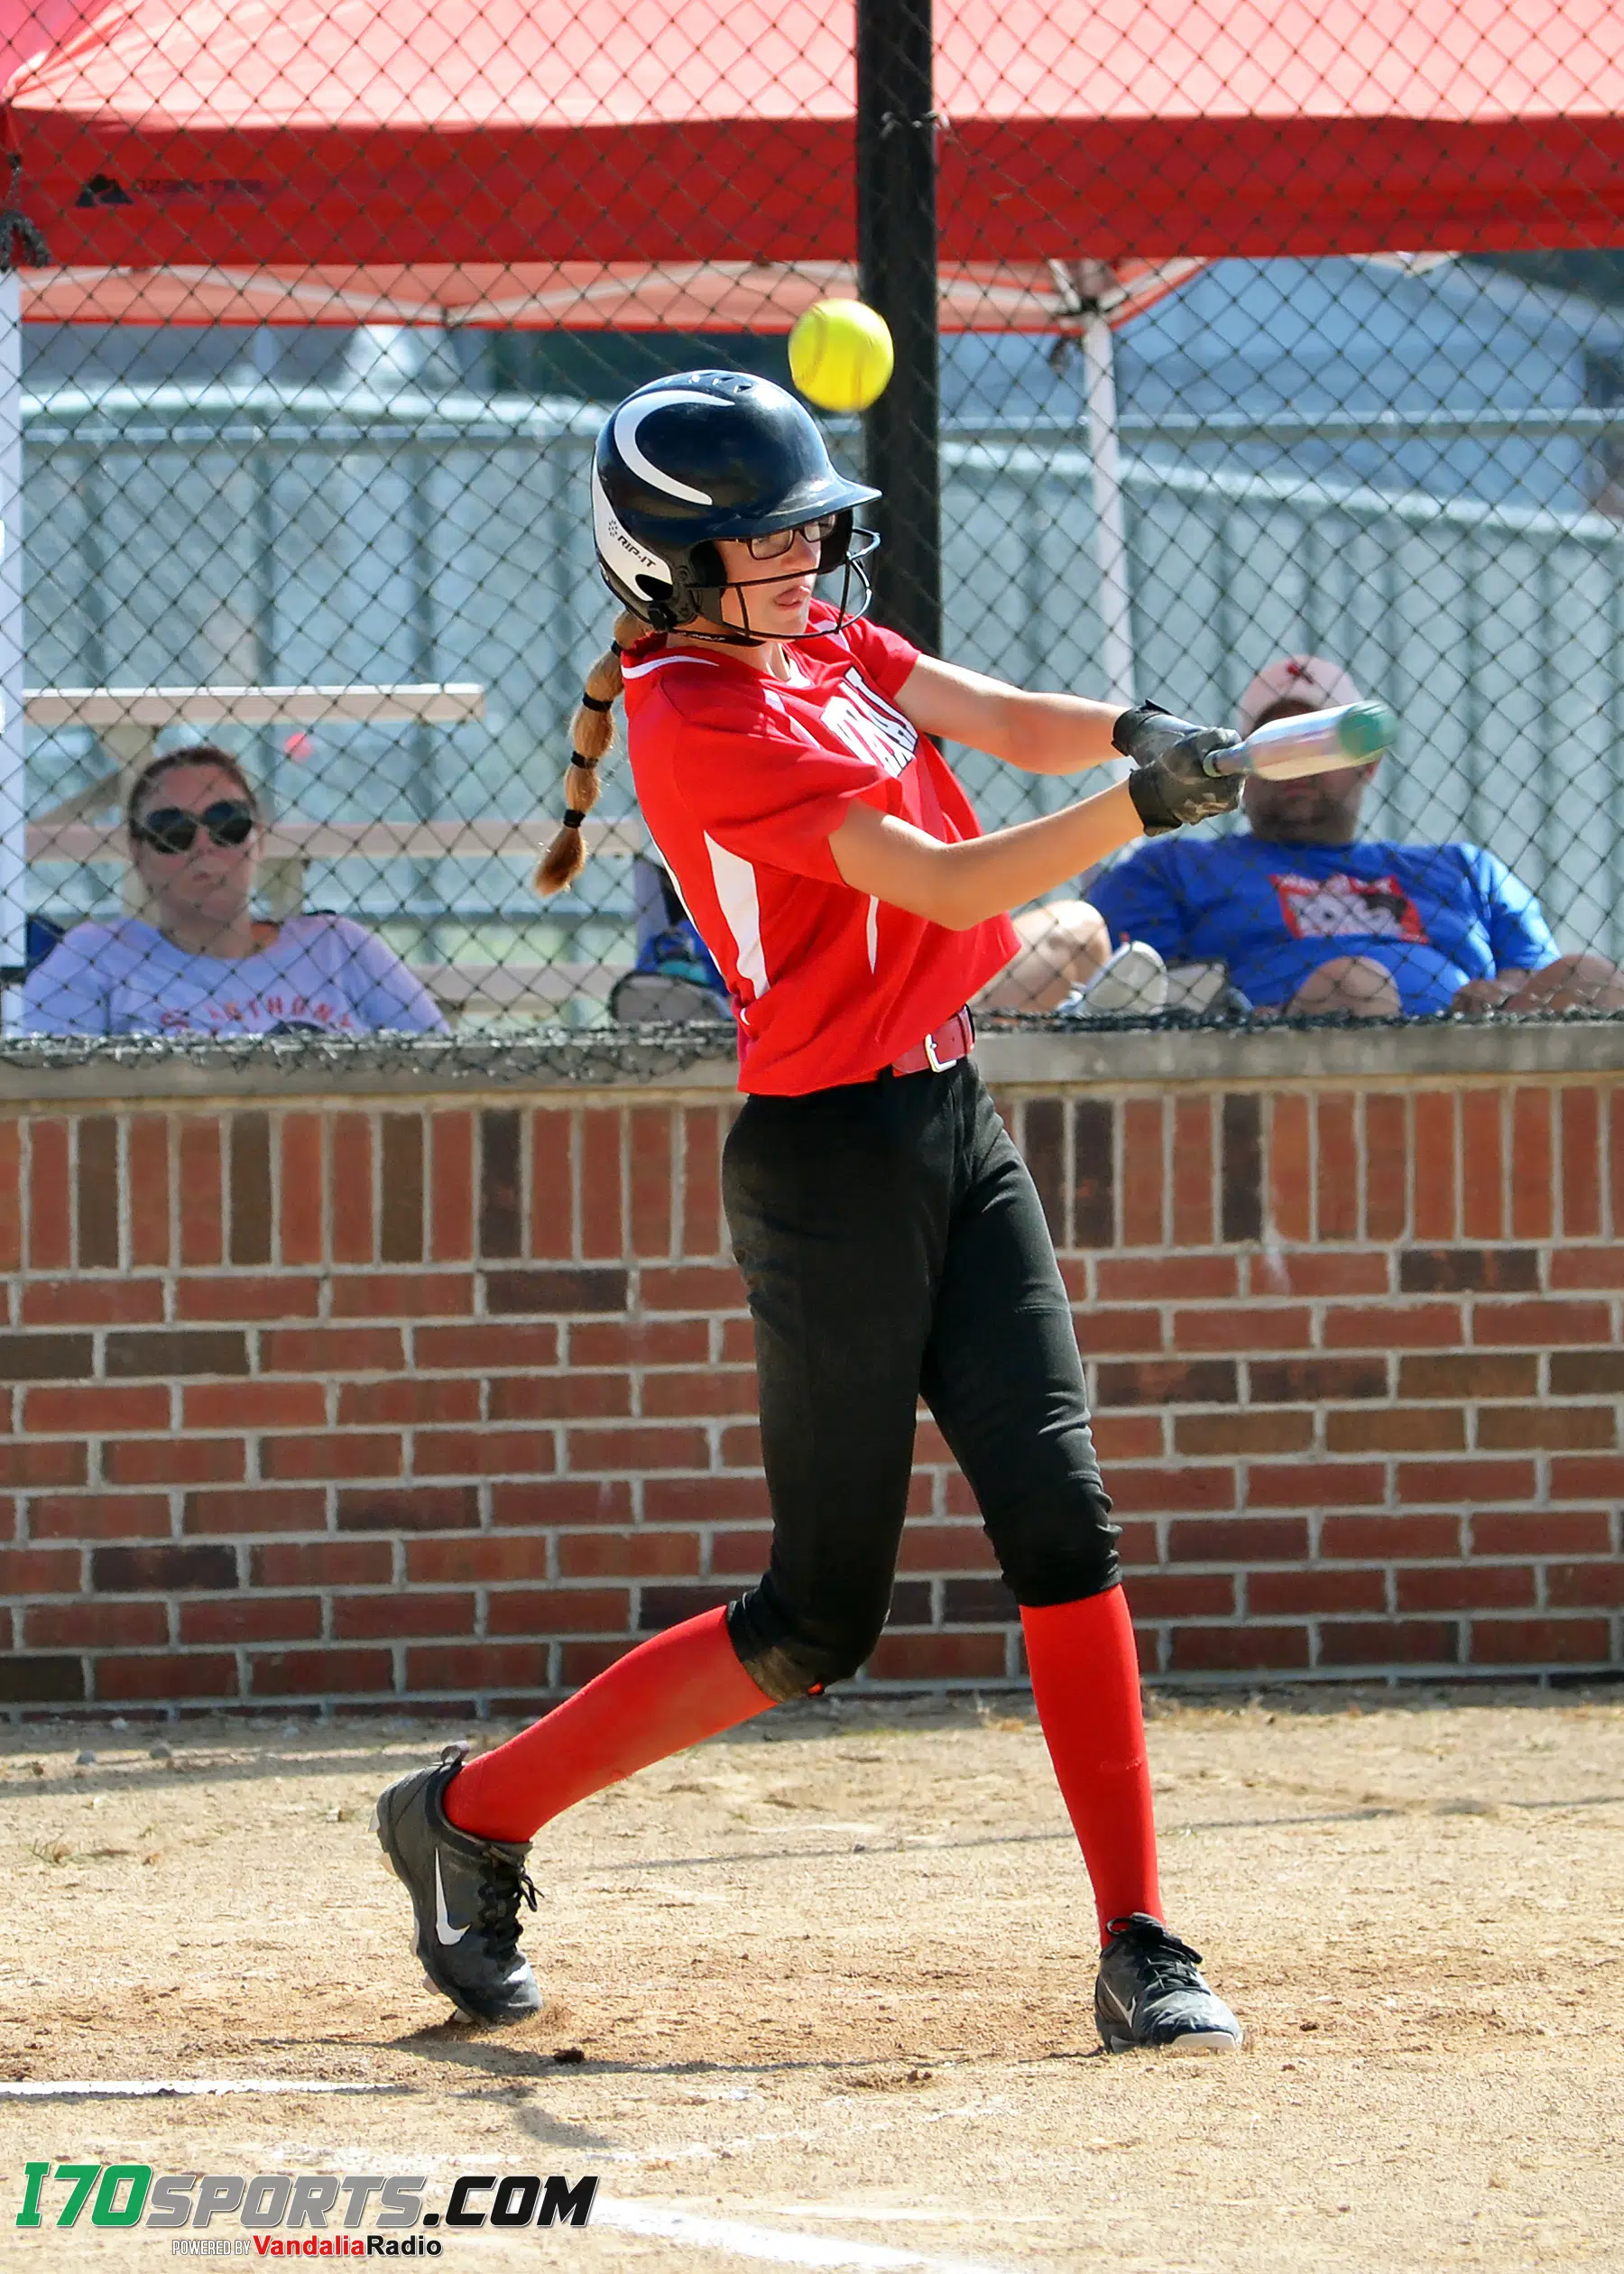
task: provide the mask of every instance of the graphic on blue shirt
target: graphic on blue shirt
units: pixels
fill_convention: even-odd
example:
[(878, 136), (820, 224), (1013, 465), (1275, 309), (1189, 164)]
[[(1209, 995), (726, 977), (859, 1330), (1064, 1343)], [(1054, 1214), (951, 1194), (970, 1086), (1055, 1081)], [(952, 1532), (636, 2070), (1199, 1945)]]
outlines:
[(1222, 960), (1237, 987), (1260, 1009), (1284, 1006), (1321, 963), (1352, 953), (1379, 961), (1391, 971), (1407, 1013), (1445, 1012), (1460, 985), (1502, 971), (1543, 969), (1559, 952), (1535, 897), (1494, 855), (1471, 845), (1407, 846), (1380, 841), (1336, 846), (1277, 843), (1241, 834), (1218, 839), (1183, 834), (1146, 844), (1092, 883), (1087, 892), (1116, 942), (1130, 938), (1149, 943), (1169, 960)]
[(1369, 881), (1340, 873), (1322, 879), (1285, 871), (1272, 874), (1284, 923), (1293, 938), (1397, 938), (1426, 943), (1428, 935), (1416, 902), (1392, 874)]

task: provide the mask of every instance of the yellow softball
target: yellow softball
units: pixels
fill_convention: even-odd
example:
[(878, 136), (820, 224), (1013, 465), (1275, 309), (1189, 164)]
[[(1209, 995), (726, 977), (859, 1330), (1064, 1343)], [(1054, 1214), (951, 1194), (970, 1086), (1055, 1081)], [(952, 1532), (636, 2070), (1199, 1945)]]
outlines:
[(894, 356), (890, 332), (881, 315), (858, 300), (826, 300), (807, 310), (795, 324), (789, 339), (789, 364), (796, 385), (811, 402), (828, 411), (846, 413), (864, 410), (876, 401), (891, 377)]

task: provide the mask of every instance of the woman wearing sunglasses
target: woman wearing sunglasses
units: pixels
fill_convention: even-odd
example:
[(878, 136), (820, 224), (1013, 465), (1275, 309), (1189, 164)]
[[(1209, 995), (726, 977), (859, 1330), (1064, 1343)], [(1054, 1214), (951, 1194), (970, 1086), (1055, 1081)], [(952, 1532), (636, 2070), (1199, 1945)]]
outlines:
[(36, 1034), (208, 1034), (221, 1036), (307, 1031), (344, 1034), (441, 1031), (445, 1022), (429, 994), (385, 944), (353, 920), (328, 914), (299, 915), (270, 927), (254, 920), (252, 904), (264, 832), (256, 794), (235, 758), (217, 745), (203, 744), (160, 756), (137, 777), (125, 809), (130, 856), (144, 892), (144, 914), (77, 925), (24, 982), (24, 1031)]
[[(630, 756), (642, 817), (731, 992), (745, 1098), (724, 1155), (725, 1212), (752, 1314), (772, 1541), (766, 1576), (737, 1599), (647, 1639), (530, 1729), (478, 1758), (412, 1771), (380, 1797), (377, 1834), (416, 1906), (418, 1954), (432, 1983), (468, 2014), (499, 2022), (535, 2013), (541, 1993), (518, 1944), (529, 1840), (564, 1808), (679, 1748), (854, 1675), (872, 1655), (887, 1617), (910, 1485), (918, 1400), (926, 1398), (971, 1484), (1014, 1601), (1041, 1726), (1092, 1882), (1101, 1950), (1093, 2011), (1105, 2046), (1221, 2053), (1240, 2044), (1240, 2026), (1163, 1920), (1135, 1651), (1069, 1306), (1036, 1189), (975, 1069), (966, 1006), (1018, 946), (1005, 914), (1133, 839), (1230, 808), (1239, 790), (1205, 774), (1204, 757), (1237, 738), (1156, 711), (1020, 690), (934, 660), (862, 618), (863, 537), (852, 518), (876, 493), (840, 477), (809, 415), (783, 390), (742, 374), (702, 372), (651, 384), (622, 402), (599, 435), (591, 494), (599, 566), (623, 608), (612, 653), (588, 675), (561, 832), (540, 868), (543, 891), (568, 883), (585, 857), (579, 829), (623, 679)], [(939, 735), (1040, 773), (1073, 773), (1126, 754), (1140, 769), (1127, 783), (987, 837), (933, 741)], [(816, 597), (819, 575), (839, 577), (837, 606)]]

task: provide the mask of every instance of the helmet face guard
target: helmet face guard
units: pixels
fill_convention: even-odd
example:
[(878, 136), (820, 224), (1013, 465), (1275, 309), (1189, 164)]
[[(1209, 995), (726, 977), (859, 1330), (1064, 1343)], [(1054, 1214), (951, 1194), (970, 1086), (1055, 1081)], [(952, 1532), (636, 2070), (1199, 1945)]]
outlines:
[[(626, 398), (600, 430), (590, 479), (595, 543), (601, 572), (616, 598), (653, 628), (668, 632), (701, 618), (725, 642), (753, 645), (772, 635), (750, 628), (747, 594), (751, 586), (791, 581), (786, 576), (728, 579), (716, 545), (780, 532), (834, 514), (837, 524), (821, 548), (817, 575), (845, 571), (839, 606), (842, 624), (864, 612), (871, 595), (863, 562), (879, 541), (854, 525), (854, 510), (879, 494), (842, 476), (829, 460), (820, 430), (801, 404), (772, 383), (739, 373), (704, 371), (651, 383)], [(719, 611), (729, 588), (739, 594), (743, 625), (727, 623)], [(854, 578), (861, 589), (857, 606), (850, 606)]]
[[(720, 555), (714, 544), (696, 547), (691, 567), (693, 596), (696, 604), (686, 622), (697, 615), (716, 627), (715, 636), (730, 642), (755, 644), (767, 638), (797, 639), (821, 637), (865, 614), (872, 598), (872, 586), (863, 564), (880, 543), (876, 532), (856, 529), (852, 510), (840, 512), (835, 529), (821, 545), (816, 576), (820, 578), (844, 570), (838, 598), (834, 601), (838, 618), (837, 625), (799, 634), (778, 634), (756, 631), (750, 621), (749, 595), (753, 589), (797, 580), (805, 571), (775, 574), (766, 563), (761, 575), (728, 579), (723, 573)], [(723, 613), (723, 600), (729, 589), (738, 596), (740, 622), (730, 622)]]

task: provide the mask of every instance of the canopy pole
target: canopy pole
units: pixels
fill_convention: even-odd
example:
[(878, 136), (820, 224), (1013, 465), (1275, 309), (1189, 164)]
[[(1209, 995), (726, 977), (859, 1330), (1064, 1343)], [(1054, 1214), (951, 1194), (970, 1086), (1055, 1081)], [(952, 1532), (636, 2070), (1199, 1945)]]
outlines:
[(933, 84), (934, 35), (932, 0), (856, 0), (856, 166), (860, 296), (889, 324), (895, 348), (894, 377), (864, 420), (865, 478), (884, 494), (871, 513), (883, 541), (873, 560), (876, 616), (931, 655), (941, 652), (942, 627), (937, 162)]
[(1137, 699), (1129, 562), (1121, 467), (1112, 332), (1107, 318), (1096, 308), (1084, 317), (1081, 337), (1092, 466), (1102, 634), (1101, 661), (1106, 698), (1130, 706)]
[(22, 513), (22, 340), (21, 280), (14, 267), (0, 272), (0, 962), (6, 981), (0, 992), (0, 1028), (14, 1032), (20, 1020), (20, 981), (26, 957), (26, 881)]

